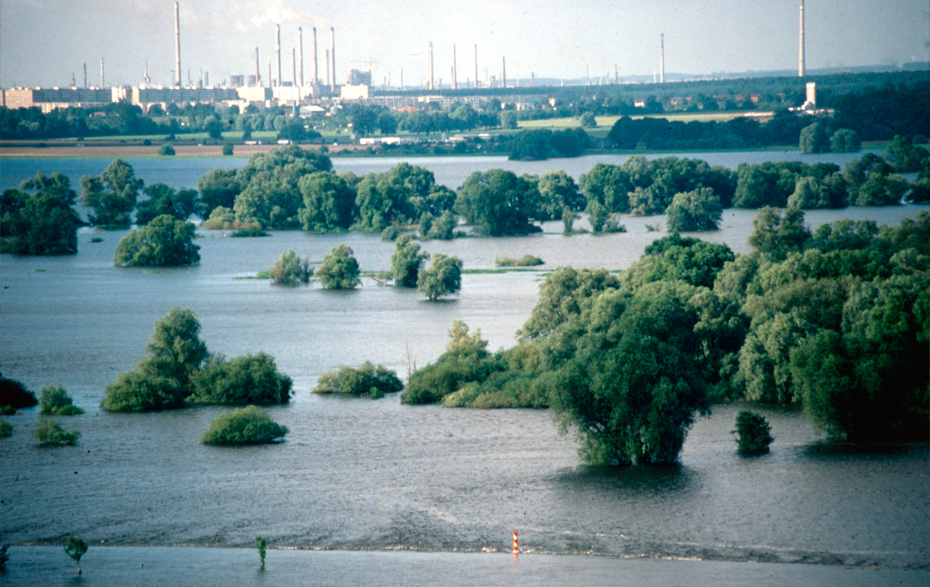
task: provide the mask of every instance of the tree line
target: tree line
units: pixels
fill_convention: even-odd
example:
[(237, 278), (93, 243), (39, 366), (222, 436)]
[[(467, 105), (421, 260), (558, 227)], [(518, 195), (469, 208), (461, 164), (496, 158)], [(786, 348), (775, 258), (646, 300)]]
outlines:
[[(715, 230), (722, 209), (796, 206), (802, 209), (895, 205), (906, 199), (915, 202), (930, 202), (930, 152), (899, 135), (881, 156), (869, 152), (841, 169), (836, 164), (795, 162), (742, 164), (734, 171), (690, 158), (666, 157), (650, 160), (637, 154), (620, 165), (598, 163), (577, 182), (561, 170), (536, 176), (497, 169), (472, 173), (456, 191), (436, 183), (432, 171), (404, 162), (385, 172), (358, 176), (350, 172), (334, 173), (327, 154), (291, 145), (251, 156), (241, 169), (213, 169), (198, 180), (198, 190), (176, 189), (161, 183), (145, 186), (127, 162), (115, 159), (100, 176), (82, 176), (80, 198), (62, 173), (46, 176), (43, 172), (2, 194), (0, 223), (2, 251), (23, 254), (57, 254), (77, 252), (76, 230), (82, 223), (73, 206), (77, 201), (90, 207), (89, 223), (101, 226), (147, 225), (156, 220), (180, 233), (194, 229), (173, 226), (197, 214), (204, 218), (203, 228), (244, 230), (300, 228), (314, 234), (351, 230), (393, 232), (402, 229), (417, 229), (422, 238), (448, 239), (463, 235), (460, 218), (477, 234), (495, 236), (527, 234), (541, 230), (537, 223), (561, 219), (569, 233), (580, 211), (586, 212), (594, 232), (620, 229), (619, 214), (650, 215), (670, 213), (674, 231)], [(916, 172), (915, 181), (908, 181), (900, 173)]]

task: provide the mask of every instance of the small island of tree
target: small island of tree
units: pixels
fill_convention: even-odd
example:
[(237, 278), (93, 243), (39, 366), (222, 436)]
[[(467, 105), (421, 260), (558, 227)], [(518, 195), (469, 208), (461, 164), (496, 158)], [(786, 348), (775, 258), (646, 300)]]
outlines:
[(39, 399), (39, 404), (43, 414), (66, 415), (78, 415), (84, 413), (84, 410), (74, 405), (72, 399), (67, 393), (63, 386), (59, 385), (47, 385), (40, 388)]
[(118, 243), (115, 254), (114, 265), (122, 267), (169, 266), (191, 265), (200, 261), (199, 246), (194, 243), (195, 228), (192, 223), (179, 220), (170, 215), (166, 214), (157, 217), (148, 224), (138, 229), (133, 230)]
[(738, 452), (745, 455), (755, 455), (769, 453), (769, 445), (775, 440), (771, 435), (770, 426), (763, 416), (748, 410), (743, 410), (738, 413), (736, 420), (736, 427), (732, 432), (736, 437)]
[(709, 188), (702, 188), (694, 191), (679, 193), (675, 195), (670, 206), (666, 209), (668, 230), (675, 232), (708, 231), (717, 230), (722, 216), (723, 209), (719, 197)]
[(409, 236), (405, 235), (396, 240), (394, 252), (391, 258), (391, 272), (397, 286), (409, 288), (416, 287), (420, 270), (423, 264), (429, 257), (428, 253), (421, 252), (419, 244), (412, 241)]
[(287, 285), (308, 284), (313, 274), (313, 270), (308, 259), (301, 259), (290, 249), (282, 254), (269, 270), (268, 275), (274, 285)]
[(322, 394), (335, 393), (353, 395), (368, 395), (373, 398), (381, 398), (384, 394), (398, 392), (403, 389), (403, 384), (395, 372), (386, 368), (382, 365), (373, 366), (370, 362), (365, 362), (362, 366), (355, 368), (343, 365), (337, 372), (327, 372), (322, 375), (313, 391)]

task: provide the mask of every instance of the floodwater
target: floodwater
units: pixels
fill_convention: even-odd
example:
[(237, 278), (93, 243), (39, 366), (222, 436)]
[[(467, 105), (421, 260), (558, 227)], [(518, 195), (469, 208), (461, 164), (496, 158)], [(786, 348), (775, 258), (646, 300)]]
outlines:
[[(520, 531), (521, 550), (531, 555), (598, 555), (844, 565), (857, 568), (930, 569), (930, 456), (927, 445), (837, 447), (826, 443), (800, 412), (762, 408), (776, 438), (770, 455), (747, 459), (736, 455), (731, 433), (738, 405), (719, 406), (695, 423), (684, 446), (679, 466), (617, 471), (596, 470), (580, 465), (573, 437), (560, 435), (548, 412), (528, 410), (477, 411), (401, 405), (396, 395), (379, 400), (320, 397), (310, 391), (323, 372), (372, 360), (407, 376), (408, 369), (432, 361), (443, 351), (452, 321), (460, 318), (488, 339), (492, 349), (508, 346), (534, 306), (543, 272), (465, 275), (459, 298), (432, 304), (414, 293), (367, 282), (354, 292), (330, 292), (315, 287), (281, 288), (247, 277), (267, 268), (287, 248), (318, 262), (338, 242), (352, 246), (363, 270), (388, 269), (393, 246), (369, 234), (309, 235), (296, 231), (255, 239), (223, 238), (221, 231), (200, 231), (201, 263), (194, 267), (150, 271), (114, 268), (112, 251), (125, 232), (82, 229), (77, 256), (37, 258), (4, 255), (0, 261), (0, 369), (35, 390), (47, 383), (62, 383), (87, 414), (60, 420), (83, 434), (76, 447), (37, 448), (31, 434), (39, 418), (35, 408), (7, 418), (16, 431), (0, 442), (0, 541), (17, 544), (58, 544), (77, 534), (94, 546), (249, 546), (259, 533), (275, 548), (509, 553), (512, 531)], [(281, 445), (221, 449), (200, 444), (199, 435), (222, 408), (206, 407), (147, 414), (109, 414), (99, 409), (105, 386), (142, 357), (155, 321), (175, 305), (196, 311), (208, 349), (231, 356), (267, 351), (296, 383), (293, 402), (267, 410), (291, 431)], [(546, 261), (542, 271), (564, 264), (615, 269), (629, 266), (649, 242), (665, 234), (644, 227), (665, 218), (625, 218), (629, 232), (604, 236), (546, 234), (524, 237), (423, 243), (424, 250), (459, 255), (467, 268), (490, 268), (495, 257), (534, 254)], [(809, 225), (845, 218), (872, 218), (891, 225), (928, 207), (908, 206), (809, 213)], [(701, 236), (745, 251), (753, 213), (728, 209), (721, 230)], [(28, 555), (17, 546), (10, 564)], [(145, 550), (158, 560), (174, 555)], [(569, 569), (576, 559), (563, 556)]]

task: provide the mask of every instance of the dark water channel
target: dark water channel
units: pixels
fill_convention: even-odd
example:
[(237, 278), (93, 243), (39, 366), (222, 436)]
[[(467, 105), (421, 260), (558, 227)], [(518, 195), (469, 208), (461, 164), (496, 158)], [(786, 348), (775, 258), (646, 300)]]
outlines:
[[(37, 448), (31, 434), (39, 418), (36, 408), (8, 418), (16, 432), (0, 442), (0, 541), (16, 543), (58, 543), (71, 534), (106, 545), (249, 545), (258, 533), (275, 545), (314, 548), (508, 552), (512, 531), (519, 530), (521, 545), (529, 553), (628, 555), (923, 568), (930, 566), (930, 457), (927, 446), (838, 447), (825, 443), (799, 412), (763, 409), (776, 438), (770, 455), (752, 459), (737, 457), (730, 433), (738, 406), (718, 406), (691, 429), (678, 467), (599, 472), (580, 465), (573, 438), (560, 435), (547, 412), (524, 410), (486, 411), (401, 406), (396, 395), (379, 401), (319, 397), (310, 392), (322, 372), (371, 359), (406, 375), (409, 363), (425, 364), (443, 352), (453, 319), (480, 329), (492, 348), (507, 347), (535, 304), (541, 273), (466, 275), (459, 299), (438, 303), (369, 281), (355, 292), (329, 292), (314, 287), (276, 288), (261, 280), (237, 279), (267, 268), (287, 248), (317, 261), (337, 243), (348, 242), (365, 270), (388, 269), (393, 246), (372, 235), (313, 236), (291, 231), (260, 239), (231, 239), (207, 230), (201, 234), (202, 262), (196, 267), (156, 271), (122, 270), (112, 266), (113, 250), (123, 233), (82, 230), (76, 256), (48, 258), (0, 257), (0, 369), (35, 390), (47, 383), (61, 383), (88, 413), (61, 421), (83, 433), (77, 447)], [(177, 304), (197, 312), (209, 350), (232, 356), (265, 350), (296, 383), (292, 404), (268, 411), (291, 431), (281, 445), (233, 449), (202, 446), (197, 439), (221, 408), (209, 407), (151, 414), (115, 415), (98, 409), (105, 386), (142, 356), (156, 320)], [(495, 257), (534, 254), (546, 260), (545, 270), (564, 264), (618, 269), (628, 266), (659, 233), (644, 229), (661, 218), (625, 219), (629, 232), (599, 237), (550, 234), (508, 239), (473, 239), (423, 243), (426, 251), (457, 254), (468, 268), (491, 268)], [(893, 224), (925, 207), (899, 207), (808, 214), (808, 223), (868, 217)], [(744, 251), (753, 213), (727, 210), (723, 230), (704, 236)]]

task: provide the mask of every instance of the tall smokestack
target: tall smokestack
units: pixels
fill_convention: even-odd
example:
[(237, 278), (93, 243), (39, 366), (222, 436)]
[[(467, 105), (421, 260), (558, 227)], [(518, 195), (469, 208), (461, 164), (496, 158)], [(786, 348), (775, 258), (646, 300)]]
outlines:
[(429, 83), (428, 90), (434, 90), (434, 78), (433, 55), (433, 45), (431, 41), (429, 43)]
[(335, 36), (334, 27), (331, 27), (331, 51), (332, 69), (331, 88), (331, 92), (335, 93), (336, 81), (336, 71), (335, 48)]
[(84, 61), (83, 68), (84, 88), (86, 89), (88, 88), (87, 75), (87, 65)]
[(477, 47), (477, 43), (474, 46), (474, 72), (475, 88), (479, 87), (478, 86), (478, 62)]
[(318, 56), (317, 33), (316, 27), (313, 27), (312, 31), (313, 35), (313, 85), (315, 86), (319, 84)]
[(281, 57), (280, 34), (280, 25), (275, 25), (275, 58), (277, 63), (277, 67), (276, 71), (277, 75), (274, 86), (282, 86), (282, 68)]
[(457, 64), (456, 51), (456, 47), (457, 46), (453, 45), (453, 56), (452, 79), (452, 89), (458, 89), (457, 80)]
[(502, 83), (501, 87), (504, 88), (508, 87), (507, 86), (506, 75), (506, 64), (505, 57), (502, 57)]
[(255, 83), (257, 87), (261, 87), (260, 65), (259, 56), (259, 47), (255, 47)]
[(298, 60), (299, 78), (299, 84), (302, 88), (304, 85), (304, 78), (303, 55), (303, 48), (302, 27), (298, 27), (299, 35), (299, 44)]
[(664, 83), (665, 68), (664, 65), (664, 33), (660, 35), (660, 69), (659, 82)]
[(804, 29), (804, 1), (800, 0), (799, 35), (799, 66), (798, 73), (799, 77), (803, 77), (805, 74), (805, 52)]
[(100, 61), (100, 86), (101, 88), (105, 88), (104, 64), (104, 60), (101, 56)]
[(298, 86), (297, 73), (297, 69), (296, 48), (292, 48), (292, 86)]
[(330, 66), (331, 66), (330, 55), (330, 50), (326, 48), (325, 52), (326, 72), (326, 85), (331, 85)]
[(175, 22), (175, 51), (176, 55), (175, 74), (175, 86), (182, 86), (181, 54), (180, 51), (180, 39), (179, 16), (179, 6), (178, 2), (175, 2), (174, 10)]

